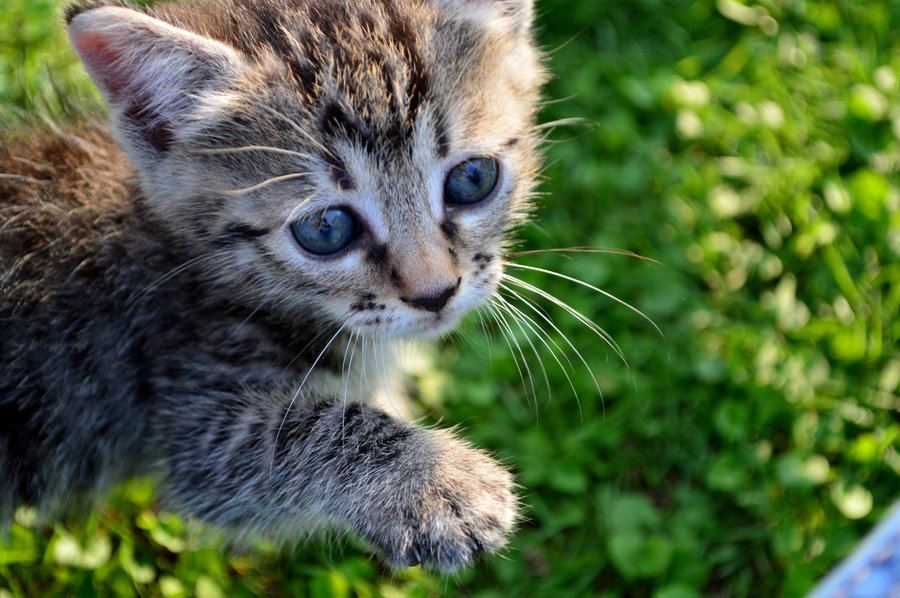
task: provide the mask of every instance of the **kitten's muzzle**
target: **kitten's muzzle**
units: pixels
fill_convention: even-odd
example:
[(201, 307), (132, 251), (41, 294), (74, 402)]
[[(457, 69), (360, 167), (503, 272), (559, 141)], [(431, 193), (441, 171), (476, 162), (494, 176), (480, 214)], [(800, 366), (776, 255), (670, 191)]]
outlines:
[(458, 278), (456, 282), (435, 294), (426, 295), (422, 295), (415, 297), (401, 297), (401, 301), (416, 308), (426, 310), (432, 312), (437, 312), (441, 310), (458, 290), (462, 278)]

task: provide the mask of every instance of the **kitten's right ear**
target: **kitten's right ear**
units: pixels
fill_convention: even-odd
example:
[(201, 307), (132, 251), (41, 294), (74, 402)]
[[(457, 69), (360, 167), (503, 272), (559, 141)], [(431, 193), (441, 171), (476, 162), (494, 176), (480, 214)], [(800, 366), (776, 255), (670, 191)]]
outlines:
[(67, 15), (69, 40), (109, 106), (111, 119), (121, 135), (120, 140), (138, 161), (157, 157), (168, 149), (174, 139), (173, 126), (193, 108), (204, 91), (220, 88), (241, 69), (242, 61), (236, 51), (224, 44), (181, 29), (136, 10), (112, 6), (93, 7), (88, 6), (72, 8)]

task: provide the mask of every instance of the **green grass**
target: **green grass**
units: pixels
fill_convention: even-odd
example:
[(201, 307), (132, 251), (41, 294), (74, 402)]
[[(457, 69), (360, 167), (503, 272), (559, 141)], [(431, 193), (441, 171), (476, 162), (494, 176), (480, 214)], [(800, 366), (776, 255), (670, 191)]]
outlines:
[[(598, 394), (589, 371), (570, 353), (573, 393), (561, 368), (536, 339), (552, 394), (523, 334), (519, 337), (535, 378), (534, 391), (499, 335), (489, 344), (477, 324), (467, 330), (468, 341), (441, 345), (434, 360), (443, 366), (420, 373), (420, 399), (432, 421), (465, 426), (465, 435), (513, 463), (523, 490), (527, 517), (506, 553), (452, 579), (439, 579), (415, 569), (392, 577), (353, 544), (316, 544), (294, 551), (224, 550), (177, 518), (155, 511), (151, 486), (142, 481), (123, 488), (90, 520), (43, 526), (24, 511), (0, 549), (0, 596), (478, 596), (587, 596), (653, 598), (799, 596), (846, 554), (893, 502), (900, 479), (900, 350), (900, 36), (900, 4), (889, 1), (770, 0), (752, 4), (734, 2), (545, 0), (539, 3), (539, 36), (556, 77), (547, 88), (543, 121), (577, 117), (585, 122), (553, 132), (538, 223), (523, 230), (523, 249), (600, 245), (636, 252), (660, 264), (612, 254), (524, 255), (520, 263), (554, 270), (606, 289), (651, 317), (664, 336), (632, 310), (570, 282), (529, 271), (512, 272), (570, 303), (604, 328), (622, 347), (627, 366), (583, 325), (542, 301), (560, 328), (585, 357), (603, 392)], [(13, 0), (0, 21), (0, 72), (0, 102), (31, 110), (31, 98), (55, 87), (87, 93), (60, 33), (53, 3)]]

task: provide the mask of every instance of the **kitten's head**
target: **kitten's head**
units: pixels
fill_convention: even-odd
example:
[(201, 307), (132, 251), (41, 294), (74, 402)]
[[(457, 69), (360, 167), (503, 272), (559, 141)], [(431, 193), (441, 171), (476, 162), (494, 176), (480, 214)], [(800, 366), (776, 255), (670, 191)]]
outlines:
[(108, 103), (115, 134), (137, 167), (148, 208), (179, 238), (208, 258), (208, 274), (241, 301), (272, 306), (288, 317), (326, 320), (363, 333), (384, 336), (430, 336), (450, 329), (464, 313), (482, 304), (496, 288), (510, 231), (526, 213), (535, 178), (534, 111), (543, 73), (531, 36), (531, 0), (236, 0), (226, 3), (163, 4), (153, 9), (91, 4), (69, 10), (69, 38)]

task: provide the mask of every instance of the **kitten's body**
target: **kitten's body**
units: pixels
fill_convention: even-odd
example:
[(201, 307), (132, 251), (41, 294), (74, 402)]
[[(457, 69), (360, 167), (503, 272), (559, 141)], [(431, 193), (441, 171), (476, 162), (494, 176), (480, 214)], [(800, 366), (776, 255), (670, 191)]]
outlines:
[[(443, 431), (427, 430), (383, 414), (358, 384), (341, 393), (324, 379), (360, 378), (347, 370), (362, 367), (355, 348), (361, 337), (429, 336), (450, 329), (462, 314), (480, 304), (495, 288), (509, 229), (518, 221), (533, 183), (534, 143), (531, 127), (540, 72), (529, 35), (530, 3), (519, 0), (303, 0), (281, 3), (258, 0), (226, 4), (165, 5), (146, 11), (95, 5), (70, 11), (70, 38), (110, 106), (113, 129), (128, 158), (102, 128), (88, 125), (8, 142), (0, 155), (0, 399), (0, 518), (23, 502), (57, 509), (137, 471), (162, 471), (181, 507), (212, 522), (290, 537), (311, 518), (332, 520), (365, 536), (396, 566), (419, 562), (451, 570), (502, 544), (516, 514), (510, 476), (501, 466)], [(353, 242), (333, 255), (312, 255), (289, 236), (296, 214), (346, 205), (363, 224)], [(447, 203), (444, 179), (455, 163), (480, 155), (493, 156), (501, 171), (491, 196), (475, 205)]]

